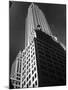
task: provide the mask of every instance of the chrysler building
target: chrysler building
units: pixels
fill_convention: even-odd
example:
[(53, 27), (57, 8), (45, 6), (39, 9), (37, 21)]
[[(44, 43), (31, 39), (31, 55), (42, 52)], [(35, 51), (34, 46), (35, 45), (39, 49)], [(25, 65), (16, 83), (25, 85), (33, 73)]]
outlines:
[(48, 23), (45, 16), (42, 11), (36, 4), (33, 3), (29, 6), (27, 15), (25, 25), (25, 46), (24, 50), (19, 51), (18, 55), (17, 55), (15, 60), (12, 65), (11, 74), (10, 76), (11, 82), (14, 88), (21, 88), (38, 87), (50, 86), (65, 85), (66, 83), (66, 53), (64, 45), (62, 43), (58, 41), (57, 37), (54, 36), (51, 31)]

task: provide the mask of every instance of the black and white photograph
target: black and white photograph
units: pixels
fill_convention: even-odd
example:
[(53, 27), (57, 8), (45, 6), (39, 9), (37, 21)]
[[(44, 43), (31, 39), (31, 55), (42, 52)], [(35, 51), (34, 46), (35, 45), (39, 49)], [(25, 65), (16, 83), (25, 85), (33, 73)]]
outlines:
[(66, 86), (66, 4), (48, 3), (33, 2), (19, 1), (9, 1), (9, 88), (12, 89), (32, 88), (45, 87), (62, 86)]

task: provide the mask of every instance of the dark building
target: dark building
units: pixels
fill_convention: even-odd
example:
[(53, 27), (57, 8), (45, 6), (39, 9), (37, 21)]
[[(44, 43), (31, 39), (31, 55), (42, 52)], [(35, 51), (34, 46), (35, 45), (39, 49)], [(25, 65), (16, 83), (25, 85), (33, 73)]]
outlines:
[(66, 84), (66, 53), (63, 47), (57, 42), (52, 39), (52, 37), (46, 34), (40, 30), (36, 30), (36, 32), (37, 38), (35, 38), (35, 42), (36, 56), (37, 63), (38, 73), (38, 79), (39, 85), (40, 87), (49, 86), (64, 85)]

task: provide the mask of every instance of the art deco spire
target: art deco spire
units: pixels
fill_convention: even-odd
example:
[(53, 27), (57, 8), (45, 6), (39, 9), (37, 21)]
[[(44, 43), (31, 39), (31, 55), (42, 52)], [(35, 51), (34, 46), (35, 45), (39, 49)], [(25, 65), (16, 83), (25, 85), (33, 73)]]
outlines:
[[(52, 34), (49, 26), (45, 17), (43, 13), (36, 4), (32, 3), (29, 7), (28, 10), (28, 14), (26, 20), (26, 25), (25, 38), (25, 42), (26, 46), (25, 44), (26, 47), (29, 43), (31, 39), (32, 35), (31, 35), (34, 30), (37, 29), (38, 25), (40, 27), (42, 31), (49, 35), (51, 35)], [(35, 36), (35, 33), (34, 34)]]

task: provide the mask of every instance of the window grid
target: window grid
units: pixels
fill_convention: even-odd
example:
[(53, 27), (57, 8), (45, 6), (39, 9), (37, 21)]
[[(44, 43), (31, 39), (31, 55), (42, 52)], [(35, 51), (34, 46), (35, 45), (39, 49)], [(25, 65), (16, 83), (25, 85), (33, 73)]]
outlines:
[[(22, 85), (21, 83), (22, 87), (32, 87), (33, 84), (35, 85), (35, 81), (37, 78), (37, 76), (35, 76), (35, 73), (37, 73), (35, 63), (36, 63), (35, 54), (34, 44), (33, 41), (29, 49), (28, 48), (26, 52), (25, 50), (23, 56), (22, 54), (23, 59), (21, 60), (23, 60), (22, 65), (23, 65), (22, 70)], [(32, 81), (32, 76), (33, 78), (33, 82)], [(32, 66), (32, 67), (31, 68), (31, 66)], [(32, 75), (32, 73), (33, 73), (33, 74)]]

